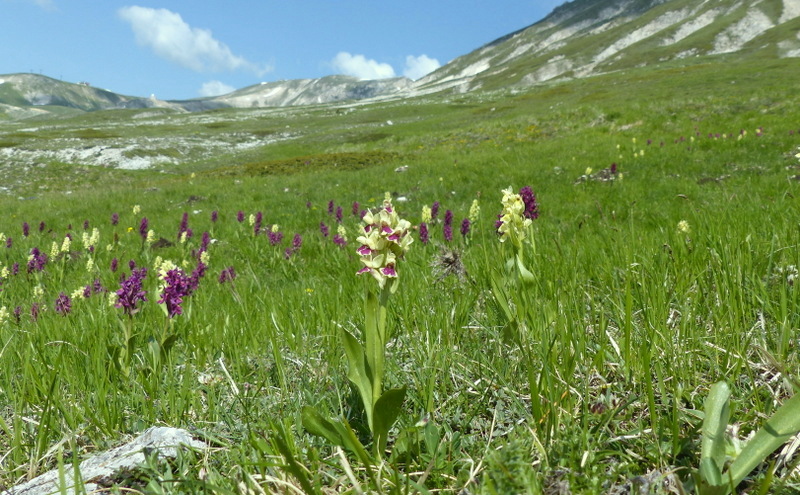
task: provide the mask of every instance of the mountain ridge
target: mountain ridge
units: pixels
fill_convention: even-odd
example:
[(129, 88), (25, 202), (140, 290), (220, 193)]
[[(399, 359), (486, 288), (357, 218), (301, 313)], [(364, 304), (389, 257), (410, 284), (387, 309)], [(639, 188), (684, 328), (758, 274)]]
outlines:
[(696, 58), (712, 58), (733, 53), (743, 56), (800, 57), (800, 0), (574, 0), (561, 5), (540, 21), (496, 39), (448, 63), (417, 81), (401, 78), (363, 81), (353, 77), (336, 75), (315, 79), (301, 79), (255, 84), (221, 96), (170, 101), (121, 95), (84, 84), (73, 84), (34, 74), (0, 75), (0, 117), (16, 119), (57, 112), (90, 111), (115, 108), (168, 108), (178, 111), (198, 111), (221, 108), (273, 107), (337, 103), (385, 98), (401, 98), (448, 91), (459, 93), (481, 90), (525, 88), (562, 79), (579, 78), (660, 63), (687, 63)]

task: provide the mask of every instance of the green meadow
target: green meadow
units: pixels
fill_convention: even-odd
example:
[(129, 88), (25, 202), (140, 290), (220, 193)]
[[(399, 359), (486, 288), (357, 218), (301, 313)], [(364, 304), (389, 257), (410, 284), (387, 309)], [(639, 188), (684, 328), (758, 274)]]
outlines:
[[(772, 420), (795, 427), (799, 404), (789, 402), (798, 389), (800, 226), (800, 99), (796, 60), (738, 61), (732, 58), (623, 72), (514, 91), (435, 95), (367, 104), (274, 109), (219, 110), (192, 115), (150, 110), (102, 111), (53, 119), (0, 122), (0, 149), (51, 150), (67, 137), (72, 146), (97, 146), (118, 139), (144, 143), (129, 156), (166, 156), (168, 160), (141, 171), (40, 160), (29, 164), (0, 163), (3, 182), (0, 258), (0, 486), (9, 487), (111, 448), (156, 424), (184, 428), (211, 446), (105, 481), (111, 493), (727, 493), (795, 493), (800, 487), (797, 442), (765, 450), (737, 482), (708, 473), (732, 469), (751, 436)], [(362, 211), (377, 214), (387, 194), (413, 241), (396, 261), (392, 294), (380, 290), (377, 279), (361, 270)], [(379, 374), (372, 365), (356, 380), (352, 341), (367, 342), (376, 294), (384, 311), (380, 391), (399, 391), (370, 412), (360, 383)], [(495, 230), (504, 188), (516, 193), (526, 185), (534, 191), (539, 212), (517, 248)], [(175, 315), (162, 297), (167, 271), (196, 278)], [(126, 308), (118, 295), (134, 271), (146, 268), (139, 300)], [(713, 384), (724, 381), (731, 391), (722, 413), (715, 408)], [(445, 212), (452, 212), (452, 240), (445, 239)], [(193, 142), (227, 142), (208, 151)], [(429, 232), (428, 243), (419, 237), (423, 220)], [(437, 202), (436, 219), (422, 216)], [(236, 146), (260, 138), (259, 146)]]

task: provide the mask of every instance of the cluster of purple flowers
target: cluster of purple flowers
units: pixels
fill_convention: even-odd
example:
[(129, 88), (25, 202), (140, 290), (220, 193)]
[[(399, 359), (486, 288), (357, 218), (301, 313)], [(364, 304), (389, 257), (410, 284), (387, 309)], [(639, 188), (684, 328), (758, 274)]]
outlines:
[(66, 316), (71, 312), (72, 306), (70, 298), (63, 292), (61, 292), (55, 301), (54, 305), (56, 313), (62, 316)]
[(141, 309), (136, 307), (139, 302), (147, 302), (146, 292), (142, 287), (143, 281), (147, 274), (147, 268), (132, 268), (132, 274), (127, 278), (123, 278), (120, 289), (116, 291), (117, 299), (114, 307), (122, 308), (125, 314), (131, 316)]
[(93, 283), (85, 286), (83, 293), (83, 297), (88, 299), (90, 297), (94, 294), (105, 293), (106, 291), (105, 287), (104, 287), (99, 279), (96, 279)]
[(235, 270), (233, 266), (229, 266), (222, 270), (219, 275), (218, 280), (221, 285), (227, 282), (232, 282), (236, 279), (236, 274)]
[(267, 233), (268, 238), (271, 246), (274, 246), (279, 244), (282, 242), (284, 235), (281, 231), (275, 231), (273, 232), (271, 228)]
[(191, 294), (191, 279), (179, 268), (175, 268), (167, 272), (164, 277), (165, 286), (158, 301), (159, 304), (165, 304), (169, 318), (172, 318), (183, 313), (182, 305), (183, 299)]
[(462, 221), (460, 228), (460, 231), (463, 237), (467, 237), (469, 235), (471, 227), (471, 223), (469, 219), (470, 218), (464, 218)]
[(420, 240), (423, 244), (427, 244), (429, 241), (429, 232), (427, 224), (425, 222), (421, 222), (419, 226), (419, 236)]
[(284, 253), (284, 258), (288, 259), (298, 251), (299, 251), (302, 246), (302, 238), (299, 233), (295, 233), (292, 240), (292, 245), (289, 247), (287, 247)]
[(260, 233), (262, 227), (263, 219), (263, 213), (260, 211), (258, 211), (255, 216), (255, 221), (253, 227), (254, 234), (257, 235)]
[[(443, 234), (445, 241), (450, 242), (452, 241), (453, 234), (452, 227), (453, 218), (453, 214), (451, 210), (446, 210), (444, 218)], [(431, 215), (433, 219), (433, 207)]]
[(149, 222), (146, 216), (141, 218), (139, 228), (139, 233), (141, 237), (143, 242), (147, 239), (147, 235), (149, 230)]
[(38, 247), (34, 247), (31, 251), (27, 265), (27, 272), (30, 273), (39, 272), (43, 271), (46, 263), (47, 263), (48, 257), (45, 253), (40, 251)]
[[(538, 205), (535, 194), (530, 186), (522, 187), (519, 192), (525, 206), (523, 217), (533, 220), (537, 219), (539, 215)], [(615, 162), (612, 166), (612, 173), (616, 173), (616, 165)]]
[(184, 233), (187, 233), (187, 238), (190, 237), (188, 234), (189, 229), (188, 224), (189, 217), (187, 212), (183, 212), (182, 217), (177, 235), (177, 239), (180, 240)]

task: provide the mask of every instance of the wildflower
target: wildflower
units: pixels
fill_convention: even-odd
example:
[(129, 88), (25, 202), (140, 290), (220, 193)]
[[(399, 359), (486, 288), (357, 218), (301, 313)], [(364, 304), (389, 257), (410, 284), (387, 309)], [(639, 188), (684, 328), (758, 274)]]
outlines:
[(218, 212), (217, 210), (213, 210), (211, 213), (211, 221), (212, 223), (216, 223), (218, 220)]
[[(530, 186), (526, 186), (521, 189), (520, 190), (519, 194), (525, 206), (523, 214), (525, 218), (533, 220), (537, 219), (539, 215), (536, 197)], [(615, 170), (616, 165), (614, 164), (612, 166)]]
[(12, 247), (13, 243), (13, 241), (11, 237), (7, 237), (5, 240), (6, 248), (9, 249)]
[(188, 238), (188, 232), (185, 231), (180, 234), (179, 240), (180, 244), (185, 244)]
[(526, 206), (520, 194), (515, 194), (510, 187), (504, 190), (502, 199), (503, 209), (499, 217), (499, 221), (497, 225), (500, 236), (500, 241), (505, 242), (508, 238), (516, 248), (521, 248), (522, 242), (526, 236), (526, 228), (531, 225), (532, 219), (525, 217)]
[(17, 324), (21, 323), (20, 322), (22, 309), (20, 305), (16, 306), (13, 312), (14, 317)]
[(421, 218), (421, 222), (424, 223), (429, 223), (432, 219), (432, 211), (430, 207), (426, 205), (423, 205), (422, 209)]
[(44, 289), (42, 285), (38, 285), (34, 287), (32, 291), (34, 299), (39, 299), (43, 297), (44, 295)]
[(453, 216), (453, 212), (450, 210), (446, 210), (444, 218), (444, 225), (447, 226), (452, 226)]
[[(392, 206), (391, 202), (388, 198), (380, 211), (374, 214), (369, 211), (363, 218), (365, 225), (362, 226), (362, 234), (357, 240), (361, 245), (356, 251), (361, 257), (361, 262), (365, 265), (357, 274), (369, 273), (376, 279), (381, 289), (385, 287), (388, 279), (396, 279), (398, 275), (396, 269), (396, 261), (402, 258), (413, 240), (408, 234), (410, 222), (399, 218)], [(396, 285), (391, 283), (390, 288), (394, 289)]]
[(115, 212), (111, 214), (111, 224), (114, 226), (118, 225), (119, 219), (119, 214)]
[(274, 225), (272, 229), (267, 233), (270, 245), (274, 246), (281, 243), (283, 237), (283, 233), (275, 229), (276, 225)]
[(191, 293), (189, 277), (179, 268), (170, 269), (163, 277), (164, 285), (158, 304), (165, 304), (169, 318), (182, 314), (182, 307), (183, 299)]
[(142, 217), (139, 227), (139, 233), (143, 241), (145, 241), (147, 237), (149, 222), (147, 218), (148, 217)]
[(333, 214), (334, 212), (334, 207), (335, 205), (333, 200), (330, 200), (328, 203), (327, 207), (327, 211), (329, 215)]
[(436, 201), (432, 204), (430, 214), (431, 212), (431, 221), (432, 221), (437, 219), (440, 207), (440, 202)]
[(39, 225), (39, 233), (44, 232), (46, 225), (44, 221), (41, 221)]
[(123, 308), (124, 313), (131, 316), (141, 309), (136, 307), (138, 302), (147, 302), (146, 291), (142, 289), (142, 283), (147, 273), (147, 268), (132, 269), (131, 276), (121, 282), (121, 288), (115, 293), (117, 298), (114, 304), (115, 308)]
[(228, 282), (232, 282), (235, 280), (236, 276), (235, 270), (233, 266), (228, 266), (227, 268), (223, 269), (220, 273), (218, 280), (220, 284)]
[(46, 254), (41, 252), (38, 247), (34, 247), (31, 252), (28, 258), (27, 269), (27, 273), (39, 272), (43, 270), (48, 258)]
[(88, 220), (84, 220), (83, 225), (83, 230), (88, 230), (90, 225)]
[(30, 228), (28, 223), (27, 222), (23, 222), (22, 227), (22, 231), (23, 237), (28, 237)]
[(336, 207), (335, 216), (337, 223), (341, 223), (342, 222), (343, 214), (343, 210), (341, 206)]
[(337, 226), (337, 233), (340, 237), (346, 241), (347, 239), (347, 230), (345, 226), (341, 224)]
[(334, 235), (332, 239), (333, 243), (342, 248), (346, 246), (347, 242), (347, 239), (343, 236), (338, 233)]
[(593, 171), (591, 167), (587, 167), (584, 173), (584, 175), (591, 175), (592, 171)]
[(240, 211), (237, 212), (237, 222), (242, 223), (244, 220), (244, 212), (240, 210)]
[(57, 313), (63, 316), (67, 316), (70, 312), (72, 308), (71, 301), (69, 297), (62, 291), (57, 298), (54, 306)]
[(470, 207), (468, 217), (470, 223), (474, 224), (478, 220), (480, 213), (480, 207), (478, 199), (474, 199)]
[(329, 229), (327, 225), (323, 222), (320, 222), (320, 226), (319, 226), (321, 234), (325, 237), (327, 238), (329, 235)]
[(78, 299), (82, 297), (84, 298), (88, 298), (90, 294), (88, 296), (86, 293), (86, 289), (91, 289), (91, 287), (87, 285), (84, 289), (84, 287), (80, 287), (74, 290), (71, 295), (71, 299)]
[(118, 260), (117, 258), (113, 258), (110, 263), (110, 268), (111, 272), (116, 272), (118, 268)]
[(461, 224), (460, 231), (463, 237), (467, 237), (469, 235), (471, 224), (469, 218), (464, 218)]
[(201, 254), (207, 251), (208, 247), (211, 243), (211, 239), (210, 235), (208, 231), (205, 231), (202, 236), (199, 250)]
[(132, 209), (133, 215), (139, 215), (140, 211), (141, 213), (141, 209), (140, 205), (136, 204), (138, 205), (134, 205)]
[(67, 235), (62, 242), (62, 243), (60, 247), (60, 252), (63, 253), (69, 253), (71, 246), (71, 237)]
[(86, 271), (90, 273), (93, 272), (93, 271), (95, 267), (94, 259), (90, 257), (90, 258), (87, 259), (86, 266)]
[(296, 251), (300, 249), (302, 246), (302, 238), (300, 234), (299, 233), (295, 233), (293, 237), (292, 244), (292, 249)]
[(100, 233), (98, 229), (94, 228), (91, 235), (87, 232), (83, 232), (82, 237), (82, 242), (85, 249), (90, 252), (93, 252), (95, 247), (99, 241)]
[(254, 226), (255, 224), (256, 219), (255, 215), (251, 213), (248, 217), (248, 223), (250, 226)]
[(691, 229), (689, 224), (686, 220), (682, 220), (678, 222), (677, 227), (678, 232), (682, 234), (689, 234)]
[(279, 231), (279, 227), (278, 224), (273, 224), (271, 227), (271, 232), (276, 233), (280, 232)]
[(427, 244), (429, 241), (429, 232), (427, 224), (423, 221), (419, 226), (419, 236), (420, 240), (423, 244)]
[(179, 226), (178, 237), (179, 239), (183, 233), (187, 231), (188, 227), (188, 212), (183, 212), (181, 221)]
[(360, 205), (359, 202), (355, 201), (354, 201), (352, 205), (352, 215), (357, 217), (358, 216), (359, 216), (360, 209)]
[(33, 303), (30, 310), (30, 314), (33, 321), (36, 322), (41, 311), (41, 307), (40, 307), (39, 303)]
[(2, 306), (1, 308), (0, 306), (0, 325), (1, 325), (8, 321), (10, 315), (6, 307)]
[(149, 245), (151, 245), (156, 241), (155, 237), (155, 233), (153, 229), (149, 229), (151, 230), (148, 230), (145, 242)]
[(253, 225), (252, 223), (251, 225), (253, 226), (254, 234), (255, 235), (257, 235), (261, 230), (263, 219), (263, 213), (260, 211), (258, 211), (255, 216)]
[(57, 242), (53, 241), (51, 245), (50, 256), (50, 258), (55, 258), (58, 256), (59, 252), (59, 245)]

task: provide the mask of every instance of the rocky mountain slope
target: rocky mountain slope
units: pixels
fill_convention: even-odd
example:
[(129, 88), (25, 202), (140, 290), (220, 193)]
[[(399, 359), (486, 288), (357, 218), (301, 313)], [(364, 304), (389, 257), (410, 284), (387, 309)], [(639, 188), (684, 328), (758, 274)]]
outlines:
[(800, 57), (800, 0), (574, 0), (557, 8), (542, 21), (490, 43), (473, 52), (458, 58), (417, 82), (415, 90), (431, 92), (451, 88), (461, 91), (516, 86), (527, 86), (560, 78), (576, 78), (623, 69), (699, 57), (736, 53), (740, 56)]
[(123, 96), (82, 84), (72, 84), (33, 74), (0, 75), (0, 118), (20, 119), (47, 113), (122, 108), (165, 107), (183, 111), (194, 111), (230, 107), (246, 108), (317, 104), (383, 97), (405, 97), (448, 90), (460, 92), (529, 86), (558, 79), (587, 77), (596, 74), (661, 63), (687, 63), (694, 58), (726, 55), (784, 58), (800, 58), (800, 0), (573, 0), (557, 8), (542, 21), (492, 42), (451, 62), (416, 82), (404, 78), (364, 81), (345, 76), (263, 83), (241, 89), (219, 97), (167, 102), (149, 98)]

